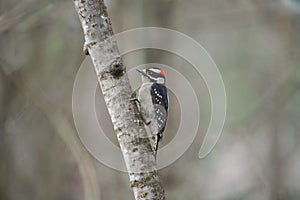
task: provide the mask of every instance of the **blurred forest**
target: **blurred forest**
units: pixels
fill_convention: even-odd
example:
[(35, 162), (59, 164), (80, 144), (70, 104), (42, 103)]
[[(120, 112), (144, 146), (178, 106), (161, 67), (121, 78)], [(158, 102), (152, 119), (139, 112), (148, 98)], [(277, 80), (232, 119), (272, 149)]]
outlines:
[[(254, 199), (259, 200), (300, 200), (300, 38), (300, 0), (294, 0), (124, 0), (106, 0), (115, 33), (138, 27), (155, 26), (177, 30), (193, 38), (204, 46), (216, 63), (223, 77), (228, 98), (227, 117), (223, 133), (213, 152), (205, 159), (199, 160), (197, 155), (210, 119), (209, 95), (202, 80), (193, 80), (193, 74), (184, 74), (201, 86), (199, 93), (201, 113), (201, 126), (196, 138), (191, 146), (180, 159), (170, 166), (160, 171), (167, 199), (212, 200)], [(85, 57), (82, 52), (83, 34), (72, 0), (0, 0), (0, 196), (0, 200), (71, 199), (133, 199), (127, 175), (104, 166), (90, 155), (80, 142), (74, 125), (72, 113), (72, 92), (74, 80), (81, 63)], [(189, 64), (172, 54), (155, 50), (143, 50), (126, 55), (124, 59), (127, 64), (132, 66), (152, 62), (163, 63), (181, 70)], [(169, 135), (163, 143), (171, 139)], [(112, 142), (116, 143), (115, 138), (111, 137)], [(173, 125), (168, 123), (170, 131)]]

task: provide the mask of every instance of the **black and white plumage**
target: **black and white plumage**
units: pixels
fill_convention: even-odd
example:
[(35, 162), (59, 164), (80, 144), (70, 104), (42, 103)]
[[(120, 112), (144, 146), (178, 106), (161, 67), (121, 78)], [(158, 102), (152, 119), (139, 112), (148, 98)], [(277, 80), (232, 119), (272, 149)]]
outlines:
[(140, 106), (140, 112), (143, 118), (145, 125), (149, 128), (151, 136), (150, 140), (152, 147), (155, 152), (155, 156), (158, 149), (158, 142), (162, 139), (163, 133), (165, 129), (166, 124), (168, 115), (168, 94), (167, 89), (165, 85), (166, 81), (166, 75), (164, 71), (158, 68), (151, 67), (153, 68), (149, 68), (141, 70), (136, 70), (141, 73), (142, 77), (142, 84), (139, 90), (137, 98), (139, 102)]

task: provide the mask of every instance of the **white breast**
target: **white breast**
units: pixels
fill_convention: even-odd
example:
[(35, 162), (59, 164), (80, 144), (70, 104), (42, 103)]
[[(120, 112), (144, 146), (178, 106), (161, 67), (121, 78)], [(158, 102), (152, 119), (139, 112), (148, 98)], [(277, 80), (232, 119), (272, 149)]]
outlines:
[(141, 106), (141, 110), (140, 110), (142, 115), (146, 122), (147, 123), (151, 121), (152, 118), (153, 120), (154, 115), (154, 111), (151, 94), (150, 90), (151, 90), (152, 83), (148, 82), (149, 83), (143, 83), (140, 89), (139, 90), (138, 100), (139, 100)]

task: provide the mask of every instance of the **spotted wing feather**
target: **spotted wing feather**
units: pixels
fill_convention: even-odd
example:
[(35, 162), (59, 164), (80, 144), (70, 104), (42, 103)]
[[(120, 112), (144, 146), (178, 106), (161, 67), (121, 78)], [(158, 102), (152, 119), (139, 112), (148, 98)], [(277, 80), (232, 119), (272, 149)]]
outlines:
[[(168, 101), (167, 88), (162, 84), (154, 83), (152, 86), (151, 92), (152, 100), (154, 107), (154, 112), (155, 118), (157, 121), (158, 128), (157, 137), (158, 135), (157, 142), (158, 142), (161, 140), (163, 131), (164, 131), (167, 120), (168, 110)], [(156, 149), (157, 151), (157, 147), (156, 145)]]

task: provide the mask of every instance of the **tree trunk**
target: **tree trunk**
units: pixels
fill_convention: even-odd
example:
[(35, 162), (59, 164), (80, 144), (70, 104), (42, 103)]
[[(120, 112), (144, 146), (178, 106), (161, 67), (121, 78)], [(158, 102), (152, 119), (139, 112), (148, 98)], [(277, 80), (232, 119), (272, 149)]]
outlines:
[(137, 123), (140, 119), (135, 103), (130, 101), (132, 91), (127, 74), (118, 50), (116, 41), (114, 41), (112, 27), (103, 0), (73, 0), (81, 22), (85, 39), (84, 52), (90, 55), (94, 65), (107, 107), (120, 145), (129, 175), (132, 189), (136, 200), (141, 199), (165, 199), (164, 192), (160, 179), (156, 170), (156, 163), (146, 131), (142, 124)]

